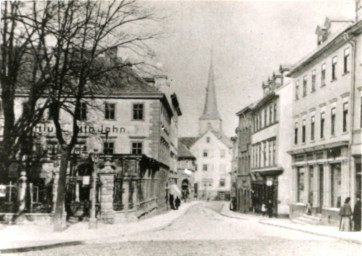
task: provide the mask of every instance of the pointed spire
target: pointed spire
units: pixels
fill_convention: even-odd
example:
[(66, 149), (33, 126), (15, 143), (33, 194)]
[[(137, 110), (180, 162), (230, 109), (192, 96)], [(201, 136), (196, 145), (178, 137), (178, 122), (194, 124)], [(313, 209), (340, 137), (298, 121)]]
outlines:
[(202, 120), (221, 120), (220, 114), (219, 114), (217, 106), (216, 94), (214, 81), (213, 62), (213, 50), (211, 50), (210, 68), (209, 69), (208, 81), (206, 91), (206, 95), (204, 109), (202, 116), (199, 118)]

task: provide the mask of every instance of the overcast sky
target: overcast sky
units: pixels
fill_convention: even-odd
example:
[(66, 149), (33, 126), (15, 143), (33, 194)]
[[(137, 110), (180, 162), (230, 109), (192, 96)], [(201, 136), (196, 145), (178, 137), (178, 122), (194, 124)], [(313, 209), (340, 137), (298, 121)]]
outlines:
[(262, 96), (261, 82), (268, 78), (281, 63), (292, 64), (313, 50), (316, 46), (315, 27), (324, 23), (325, 17), (343, 17), (355, 19), (354, 0), (323, 1), (163, 1), (155, 1), (151, 3), (158, 12), (169, 16), (166, 26), (169, 32), (168, 36), (158, 41), (156, 51), (168, 76), (172, 80), (181, 105), (183, 114), (179, 122), (179, 136), (197, 136), (198, 128), (198, 118), (202, 114), (210, 59), (210, 51), (213, 46), (214, 52), (214, 68), (218, 107), (223, 120), (223, 128), (226, 135), (233, 136), (237, 123), (236, 112)]

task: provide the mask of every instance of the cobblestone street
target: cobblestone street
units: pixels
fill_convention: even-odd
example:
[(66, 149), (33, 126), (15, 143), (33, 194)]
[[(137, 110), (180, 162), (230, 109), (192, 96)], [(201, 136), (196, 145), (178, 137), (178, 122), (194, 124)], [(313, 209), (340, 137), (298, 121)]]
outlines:
[(140, 255), (272, 255), (339, 255), (360, 255), (360, 245), (339, 240), (261, 224), (254, 220), (245, 220), (229, 218), (216, 213), (221, 210), (222, 203), (213, 202), (194, 206), (172, 224), (162, 229), (149, 232), (136, 234), (126, 237), (121, 237), (105, 241), (100, 240), (92, 244), (59, 248), (25, 253), (17, 255)]

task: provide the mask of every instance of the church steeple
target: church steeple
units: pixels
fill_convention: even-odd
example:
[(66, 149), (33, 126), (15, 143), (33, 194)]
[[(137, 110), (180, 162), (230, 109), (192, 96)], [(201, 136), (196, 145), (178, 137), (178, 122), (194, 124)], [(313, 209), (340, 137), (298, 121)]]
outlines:
[(217, 106), (216, 94), (214, 81), (213, 60), (213, 55), (211, 51), (211, 56), (210, 63), (206, 93), (204, 108), (203, 113), (199, 119), (199, 133), (201, 134), (205, 132), (206, 130), (211, 129), (217, 131), (221, 131), (221, 124), (222, 120), (219, 113)]

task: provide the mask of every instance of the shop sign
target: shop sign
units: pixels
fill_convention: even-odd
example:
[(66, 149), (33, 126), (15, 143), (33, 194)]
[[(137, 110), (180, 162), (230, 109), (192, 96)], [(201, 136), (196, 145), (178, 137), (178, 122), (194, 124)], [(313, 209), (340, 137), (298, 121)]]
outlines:
[(0, 198), (5, 197), (6, 197), (6, 185), (0, 185)]
[(82, 179), (82, 184), (83, 186), (90, 185), (90, 176), (83, 176)]
[(267, 178), (266, 185), (268, 186), (272, 186), (273, 184), (273, 182), (272, 178)]

